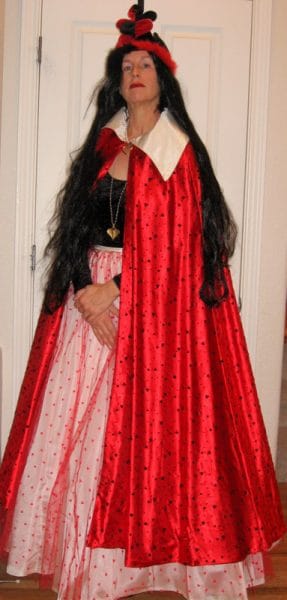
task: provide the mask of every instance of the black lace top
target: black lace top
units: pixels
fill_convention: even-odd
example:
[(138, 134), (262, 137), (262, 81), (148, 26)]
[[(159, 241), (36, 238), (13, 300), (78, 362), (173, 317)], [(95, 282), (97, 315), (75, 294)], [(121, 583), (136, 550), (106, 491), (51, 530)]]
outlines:
[[(125, 181), (113, 178), (108, 174), (100, 180), (95, 190), (93, 206), (93, 213), (95, 216), (95, 224), (93, 237), (91, 240), (90, 247), (98, 245), (113, 247), (119, 248), (123, 246), (124, 223), (125, 211)], [(75, 272), (73, 278), (73, 284), (76, 291), (92, 283), (90, 271), (87, 257), (82, 261), (81, 272)], [(121, 233), (113, 240), (106, 231), (112, 227), (110, 203), (111, 185), (112, 187), (111, 203), (112, 207), (112, 214), (115, 226)], [(114, 277), (115, 282), (120, 288), (120, 274)], [(120, 195), (121, 197), (119, 208), (118, 207)], [(115, 218), (118, 211), (118, 215), (115, 223)]]
[[(95, 209), (96, 219), (93, 243), (95, 245), (102, 245), (112, 247), (123, 247), (124, 217), (125, 191), (125, 181), (113, 178), (108, 173), (99, 183), (95, 192)], [(112, 223), (110, 205), (110, 198), (111, 184), (112, 186), (112, 211), (113, 219), (115, 219), (119, 198), (121, 197), (118, 213), (118, 217), (116, 221), (116, 228), (120, 230), (120, 234), (114, 240), (107, 234), (107, 229), (111, 228)]]

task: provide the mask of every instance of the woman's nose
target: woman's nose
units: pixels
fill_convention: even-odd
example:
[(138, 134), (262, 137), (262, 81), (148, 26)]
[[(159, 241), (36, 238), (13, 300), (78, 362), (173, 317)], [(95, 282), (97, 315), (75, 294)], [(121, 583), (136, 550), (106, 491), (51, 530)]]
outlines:
[(132, 74), (134, 77), (138, 77), (139, 75), (139, 67), (135, 66), (134, 66), (132, 70)]

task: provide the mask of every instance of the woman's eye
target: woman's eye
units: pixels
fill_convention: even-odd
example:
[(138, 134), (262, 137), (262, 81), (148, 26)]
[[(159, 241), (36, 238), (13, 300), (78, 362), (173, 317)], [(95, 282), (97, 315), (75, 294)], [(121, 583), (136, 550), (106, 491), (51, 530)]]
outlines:
[(144, 64), (143, 62), (143, 66), (146, 70), (146, 68), (149, 68), (153, 65), (149, 62), (145, 62)]
[(123, 64), (122, 71), (125, 72), (129, 72), (131, 69), (131, 65), (125, 64), (124, 66)]

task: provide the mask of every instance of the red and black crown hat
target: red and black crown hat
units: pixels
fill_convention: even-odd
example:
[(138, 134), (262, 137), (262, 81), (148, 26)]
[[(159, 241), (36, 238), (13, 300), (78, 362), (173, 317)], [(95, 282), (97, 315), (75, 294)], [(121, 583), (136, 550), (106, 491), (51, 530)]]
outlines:
[(173, 60), (169, 51), (157, 33), (151, 33), (153, 28), (153, 22), (157, 19), (157, 14), (151, 10), (144, 12), (144, 1), (143, 0), (132, 6), (128, 13), (128, 19), (121, 19), (116, 22), (116, 26), (119, 30), (121, 34), (116, 45), (117, 49), (127, 45), (131, 45), (136, 49), (154, 53), (164, 62), (174, 75), (176, 68), (176, 64)]

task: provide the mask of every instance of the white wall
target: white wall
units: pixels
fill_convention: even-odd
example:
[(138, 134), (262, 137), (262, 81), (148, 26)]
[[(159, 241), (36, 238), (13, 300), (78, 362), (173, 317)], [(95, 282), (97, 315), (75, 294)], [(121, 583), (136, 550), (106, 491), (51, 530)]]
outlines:
[[(1, 396), (12, 400), (6, 403), (10, 422), (13, 414), (12, 398), (13, 394), (13, 311), (14, 247), (15, 225), (17, 146), (17, 122), (19, 67), (20, 26), (21, 0), (1, 0), (1, 13), (3, 17), (3, 8), (5, 3), (4, 38), (4, 58), (2, 108), (1, 131), (1, 160), (0, 183), (0, 280), (1, 284), (0, 305), (0, 346), (2, 353), (3, 371)], [(1, 433), (1, 440), (5, 440), (8, 433), (6, 429)]]
[[(265, 418), (268, 423), (268, 432), (271, 440), (276, 440), (278, 419), (281, 378), (285, 307), (287, 280), (286, 263), (287, 235), (287, 37), (286, 33), (287, 17), (287, 0), (273, 0), (271, 71), (269, 96), (268, 139), (266, 166), (264, 206), (260, 279), (260, 299), (257, 350), (257, 360), (255, 368), (258, 389)], [(272, 449), (275, 457), (276, 443)]]
[(4, 30), (4, 25), (5, 9), (4, 0), (0, 0), (0, 118), (1, 120), (1, 115), (2, 93), (2, 80), (3, 64), (3, 60)]
[[(5, 7), (4, 4), (4, 0), (0, 0), (0, 140), (1, 138), (1, 119), (2, 97), (2, 90), (3, 68), (3, 62), (4, 30), (4, 11)], [(2, 356), (1, 345), (0, 348), (0, 408), (2, 404), (2, 381), (3, 377), (2, 360)], [(0, 426), (1, 424), (1, 416), (2, 416), (0, 411)], [(0, 165), (1, 163), (1, 153), (0, 155)]]

